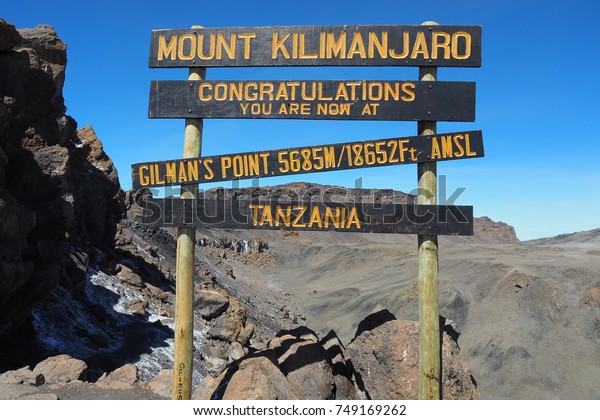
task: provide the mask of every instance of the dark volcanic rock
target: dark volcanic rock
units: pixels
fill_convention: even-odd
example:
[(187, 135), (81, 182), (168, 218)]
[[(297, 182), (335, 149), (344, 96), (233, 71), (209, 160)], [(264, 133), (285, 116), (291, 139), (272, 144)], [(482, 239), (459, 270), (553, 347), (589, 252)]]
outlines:
[(0, 18), (0, 52), (5, 51), (9, 51), (15, 46), (22, 42), (22, 39), (15, 27), (11, 24)]
[(32, 306), (47, 295), (59, 282), (76, 291), (82, 289), (88, 264), (96, 260), (95, 249), (111, 254), (117, 223), (124, 211), (123, 196), (112, 161), (104, 153), (100, 142), (90, 127), (77, 131), (75, 121), (66, 115), (62, 91), (67, 60), (65, 46), (51, 26), (40, 25), (35, 28), (16, 31), (12, 25), (0, 20), (0, 156), (0, 280), (0, 336), (21, 325), (29, 315)]

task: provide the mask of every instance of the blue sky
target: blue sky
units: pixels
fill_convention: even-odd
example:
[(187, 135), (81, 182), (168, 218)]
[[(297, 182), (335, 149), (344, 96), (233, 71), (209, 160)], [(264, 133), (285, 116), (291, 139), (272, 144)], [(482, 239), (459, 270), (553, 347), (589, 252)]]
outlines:
[[(363, 24), (392, 24), (411, 25), (433, 20), (445, 25), (479, 25), (483, 26), (482, 68), (439, 68), (439, 81), (473, 81), (477, 83), (476, 121), (471, 123), (439, 123), (437, 131), (483, 130), (486, 157), (438, 163), (438, 174), (446, 176), (448, 196), (457, 188), (467, 188), (455, 203), (474, 206), (474, 213), (513, 225), (521, 240), (600, 228), (600, 165), (595, 161), (600, 154), (599, 84), (596, 80), (600, 61), (595, 20), (600, 14), (600, 3), (592, 0), (549, 1), (377, 1), (320, 1), (284, 2), (216, 1), (117, 1), (85, 2), (21, 0), (2, 5), (0, 16), (20, 29), (43, 23), (52, 25), (68, 46), (68, 65), (64, 95), (68, 113), (83, 127), (91, 123), (117, 167), (124, 190), (131, 186), (130, 167), (131, 163), (181, 158), (184, 121), (147, 118), (150, 80), (175, 80), (187, 78), (187, 69), (148, 69), (150, 34), (152, 29), (187, 28), (195, 24), (206, 27)], [(204, 120), (203, 155), (208, 155), (416, 135), (416, 122), (269, 120)], [(208, 68), (207, 79), (378, 79), (417, 80), (418, 68), (312, 68)], [(358, 179), (368, 188), (391, 188), (408, 192), (416, 187), (416, 165), (396, 166), (262, 179), (260, 185), (305, 181), (353, 187)]]

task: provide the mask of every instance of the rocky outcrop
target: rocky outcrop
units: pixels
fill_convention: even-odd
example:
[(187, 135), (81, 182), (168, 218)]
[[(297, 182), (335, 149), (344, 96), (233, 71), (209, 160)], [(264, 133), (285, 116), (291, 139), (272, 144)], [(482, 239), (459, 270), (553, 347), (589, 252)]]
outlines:
[(77, 131), (77, 123), (66, 114), (62, 91), (67, 60), (65, 44), (60, 40), (52, 27), (43, 24), (31, 29), (16, 30), (10, 23), (0, 20), (0, 155), (0, 279), (0, 335), (15, 329), (29, 316), (32, 306), (46, 296), (59, 283), (73, 290), (81, 290), (85, 280), (87, 267), (97, 259), (96, 248), (108, 253), (112, 249), (117, 223), (123, 215), (123, 200), (115, 168), (90, 126)]
[[(356, 384), (370, 399), (385, 400), (418, 399), (419, 330), (418, 323), (413, 321), (390, 319), (386, 310), (368, 316), (367, 325), (359, 325), (359, 334), (346, 348), (355, 370)], [(459, 350), (456, 340), (458, 334), (448, 323), (444, 328), (442, 344), (442, 398), (447, 399), (480, 399), (480, 393), (466, 363), (459, 355)], [(374, 319), (382, 322), (373, 322)]]
[(474, 218), (474, 238), (476, 238), (478, 242), (491, 243), (519, 243), (514, 227), (502, 222), (497, 222), (492, 220), (488, 217), (484, 217)]
[(71, 357), (67, 355), (59, 355), (57, 356), (51, 357), (39, 363), (33, 370), (33, 374), (43, 376), (44, 382), (57, 383), (68, 383), (74, 381), (81, 381), (86, 379), (88, 365), (83, 361)]
[[(194, 393), (194, 399), (306, 399), (310, 400), (341, 399), (374, 399), (383, 400), (418, 399), (417, 379), (419, 330), (417, 322), (396, 320), (390, 312), (383, 310), (368, 317), (359, 325), (356, 338), (345, 349), (333, 331), (320, 341), (314, 332), (305, 327), (280, 332), (277, 337), (270, 341), (268, 349), (251, 353), (230, 365), (217, 377), (208, 376)], [(444, 328), (442, 350), (442, 390), (444, 399), (480, 399), (480, 393), (467, 365), (460, 355), (456, 340), (458, 333), (449, 321)]]

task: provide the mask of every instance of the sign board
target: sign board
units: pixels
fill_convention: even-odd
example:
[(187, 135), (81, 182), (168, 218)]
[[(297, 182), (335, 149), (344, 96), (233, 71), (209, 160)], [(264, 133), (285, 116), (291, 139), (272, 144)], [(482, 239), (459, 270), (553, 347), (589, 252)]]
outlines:
[(268, 81), (212, 81), (152, 81), (150, 87), (149, 118), (233, 118), (353, 120), (411, 120), (444, 121), (475, 121), (475, 82), (375, 81), (371, 80), (339, 81), (272, 80)]
[(237, 179), (250, 179), (295, 174), (301, 174), (406, 164), (483, 157), (484, 151), (481, 131), (467, 131), (427, 136), (422, 136), (332, 144), (243, 153), (175, 160), (132, 164), (132, 185), (134, 189), (193, 183), (219, 182)]
[(152, 30), (149, 67), (235, 67), (270, 66), (400, 66), (481, 67), (481, 26), (376, 25), (364, 26), (340, 26), (296, 26), (274, 27), (205, 28)]
[(421, 234), (440, 235), (473, 235), (473, 210), (471, 206), (460, 206), (401, 204), (376, 204), (370, 203), (298, 201), (279, 199), (269, 199), (257, 201), (224, 199), (190, 199), (169, 198), (165, 199), (149, 199), (144, 203), (143, 224), (150, 227), (184, 227), (232, 229), (260, 229), (356, 232), (367, 233)]

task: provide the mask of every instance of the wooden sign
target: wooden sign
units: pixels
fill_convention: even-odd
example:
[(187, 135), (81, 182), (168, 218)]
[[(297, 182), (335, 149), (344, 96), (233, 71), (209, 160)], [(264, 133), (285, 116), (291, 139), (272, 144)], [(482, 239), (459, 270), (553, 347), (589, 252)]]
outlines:
[(237, 179), (248, 179), (287, 175), (406, 164), (483, 157), (484, 151), (481, 131), (467, 131), (452, 133), (389, 139), (353, 142), (254, 152), (165, 161), (138, 163), (132, 165), (132, 188), (136, 189), (172, 185), (218, 182)]
[(270, 27), (206, 28), (159, 30), (152, 31), (149, 67), (231, 67), (274, 66), (392, 66), (481, 67), (481, 26), (431, 26), (427, 25), (409, 26), (377, 26), (304, 26)]
[(152, 81), (150, 91), (149, 118), (233, 118), (353, 120), (426, 120), (449, 121), (475, 121), (475, 82), (372, 81), (360, 80), (356, 81)]
[(473, 235), (473, 215), (471, 206), (447, 206), (404, 204), (385, 204), (338, 202), (308, 202), (279, 199), (254, 201), (225, 199), (217, 200), (166, 198), (168, 199), (149, 199), (144, 203), (143, 224), (152, 227), (189, 227), (219, 229), (284, 229), (295, 230), (409, 234), (454, 235)]

